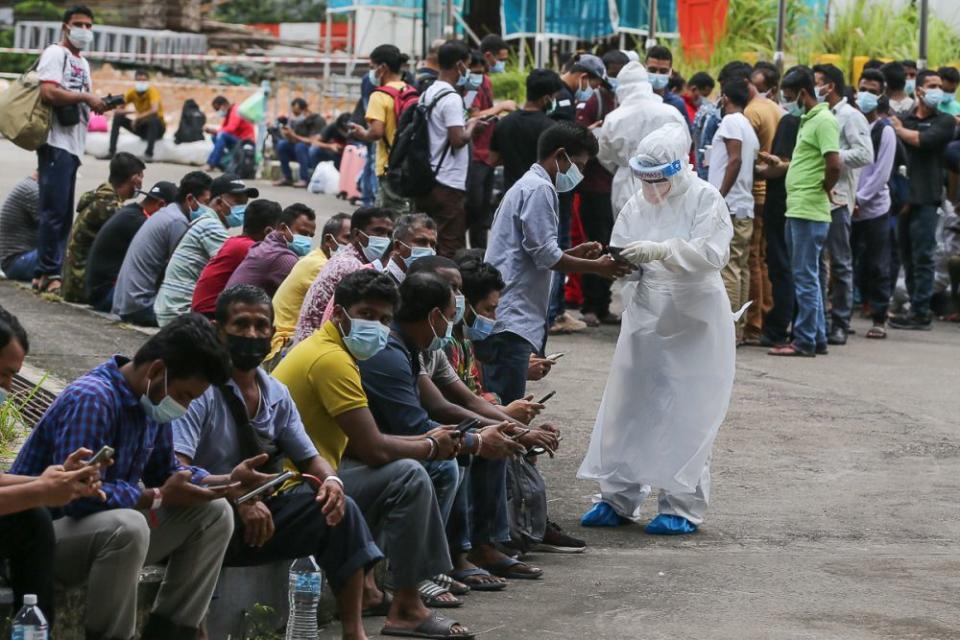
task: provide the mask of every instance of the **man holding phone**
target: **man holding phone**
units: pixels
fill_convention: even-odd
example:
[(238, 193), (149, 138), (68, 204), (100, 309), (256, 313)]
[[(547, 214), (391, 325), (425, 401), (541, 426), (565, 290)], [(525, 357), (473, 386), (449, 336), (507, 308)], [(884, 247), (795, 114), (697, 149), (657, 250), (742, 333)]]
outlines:
[(233, 370), (230, 380), (217, 388), (211, 387), (192, 403), (185, 416), (173, 423), (174, 448), (182, 465), (196, 464), (211, 472), (225, 476), (246, 458), (262, 463), (260, 471), (280, 471), (284, 462), (317, 480), (318, 487), (303, 481), (287, 483), (287, 489), (271, 496), (269, 492), (237, 504), (234, 532), (224, 560), (224, 566), (253, 566), (314, 555), (338, 597), (344, 638), (364, 638), (361, 616), (364, 573), (384, 557), (374, 542), (359, 507), (343, 492), (343, 484), (307, 435), (298, 412), (285, 386), (258, 366), (269, 351), (273, 330), (273, 312), (270, 298), (263, 289), (250, 285), (237, 285), (226, 290), (217, 299), (216, 326), (231, 355)]

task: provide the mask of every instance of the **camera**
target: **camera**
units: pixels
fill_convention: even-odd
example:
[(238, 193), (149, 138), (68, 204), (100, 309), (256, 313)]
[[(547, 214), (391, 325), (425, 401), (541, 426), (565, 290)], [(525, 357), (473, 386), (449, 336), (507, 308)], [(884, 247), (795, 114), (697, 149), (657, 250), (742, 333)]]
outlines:
[(124, 105), (126, 101), (123, 95), (114, 95), (110, 94), (103, 98), (103, 102), (105, 106), (108, 110), (113, 109), (120, 107)]

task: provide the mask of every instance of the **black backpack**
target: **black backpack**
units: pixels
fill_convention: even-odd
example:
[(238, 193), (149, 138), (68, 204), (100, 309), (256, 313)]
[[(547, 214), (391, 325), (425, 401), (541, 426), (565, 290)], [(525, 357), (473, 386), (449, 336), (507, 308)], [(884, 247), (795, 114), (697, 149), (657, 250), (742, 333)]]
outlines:
[(204, 139), (203, 129), (206, 123), (206, 117), (199, 107), (196, 101), (192, 99), (187, 99), (183, 104), (179, 126), (174, 136), (175, 144), (180, 144), (199, 141)]
[(251, 179), (255, 178), (257, 165), (256, 162), (256, 146), (254, 142), (247, 140), (238, 143), (233, 150), (229, 160), (228, 166), (225, 170), (226, 173), (232, 173), (242, 179)]
[(397, 125), (397, 133), (389, 154), (386, 173), (386, 177), (392, 190), (399, 195), (406, 198), (425, 196), (432, 190), (436, 183), (436, 175), (449, 151), (449, 140), (446, 144), (436, 167), (432, 167), (429, 136), (429, 119), (433, 109), (440, 100), (449, 95), (455, 95), (454, 90), (440, 91), (429, 105), (419, 104), (404, 111)]

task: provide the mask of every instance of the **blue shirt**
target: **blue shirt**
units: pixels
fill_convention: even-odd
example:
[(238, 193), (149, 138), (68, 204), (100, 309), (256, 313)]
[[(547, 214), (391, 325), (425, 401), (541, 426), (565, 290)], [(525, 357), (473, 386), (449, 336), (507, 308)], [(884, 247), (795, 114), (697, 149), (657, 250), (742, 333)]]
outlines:
[(666, 91), (662, 97), (664, 103), (673, 106), (678, 109), (689, 127), (691, 124), (685, 102), (682, 97), (670, 91)]
[(563, 252), (558, 243), (559, 216), (557, 191), (546, 170), (538, 164), (534, 164), (506, 193), (494, 217), (484, 259), (499, 270), (507, 287), (502, 291), (493, 333), (511, 332), (529, 341), (535, 350), (541, 349), (544, 338), (553, 266), (562, 258)]
[(418, 384), (419, 362), (412, 357), (411, 352), (395, 329), (391, 333), (386, 347), (371, 358), (358, 362), (363, 388), (366, 394), (370, 409), (380, 430), (384, 433), (405, 436), (424, 434), (440, 424), (431, 420), (421, 404)]
[[(193, 463), (215, 474), (229, 474), (244, 458), (239, 442), (235, 420), (220, 390), (211, 385), (204, 394), (192, 402), (185, 416), (172, 423), (173, 437), (175, 451), (192, 459)], [(263, 438), (274, 442), (282, 454), (296, 464), (319, 455), (307, 433), (286, 386), (259, 368), (256, 372), (261, 398), (258, 412), (250, 421), (251, 426)], [(226, 382), (239, 399), (243, 397), (233, 379)]]
[(28, 438), (13, 465), (11, 473), (38, 477), (50, 465), (62, 464), (70, 453), (84, 446), (95, 453), (106, 444), (115, 449), (114, 463), (101, 472), (106, 502), (95, 499), (75, 500), (63, 508), (63, 514), (79, 517), (107, 509), (135, 507), (142, 494), (140, 483), (151, 488), (160, 487), (172, 473), (186, 469), (193, 471), (193, 481), (197, 482), (208, 475), (203, 469), (181, 466), (174, 455), (172, 430), (147, 417), (133, 391), (119, 369), (130, 360), (121, 356), (116, 356), (69, 384), (49, 408)]

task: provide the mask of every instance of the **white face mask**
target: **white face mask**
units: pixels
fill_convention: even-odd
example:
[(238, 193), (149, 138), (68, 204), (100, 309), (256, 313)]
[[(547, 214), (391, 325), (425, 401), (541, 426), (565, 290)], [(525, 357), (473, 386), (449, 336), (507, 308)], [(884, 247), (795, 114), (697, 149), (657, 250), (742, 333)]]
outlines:
[(149, 88), (149, 82), (145, 81), (136, 81), (134, 84), (135, 91), (138, 93), (145, 93)]
[(651, 182), (641, 181), (642, 193), (645, 200), (654, 204), (659, 204), (665, 201), (672, 188), (672, 184), (668, 181), (658, 182)]
[(68, 41), (77, 49), (82, 51), (87, 49), (93, 42), (94, 38), (93, 30), (80, 27), (70, 27), (67, 36)]

